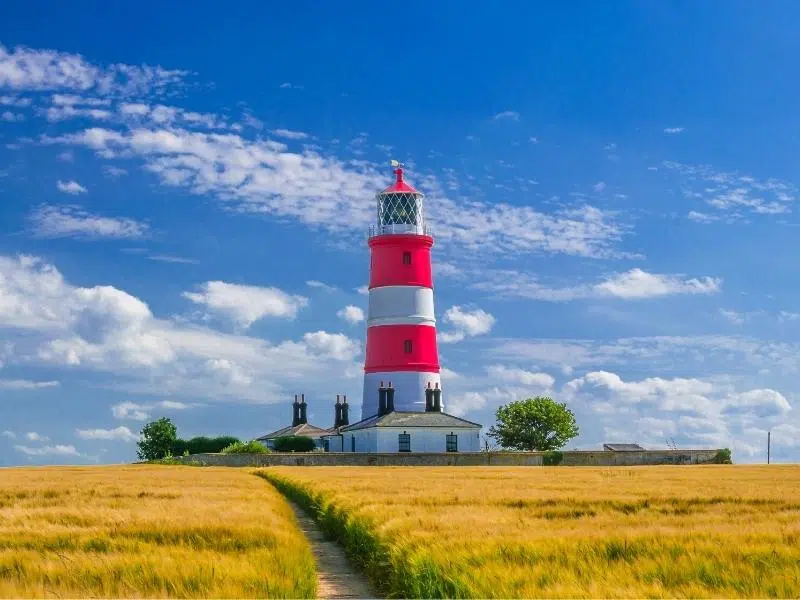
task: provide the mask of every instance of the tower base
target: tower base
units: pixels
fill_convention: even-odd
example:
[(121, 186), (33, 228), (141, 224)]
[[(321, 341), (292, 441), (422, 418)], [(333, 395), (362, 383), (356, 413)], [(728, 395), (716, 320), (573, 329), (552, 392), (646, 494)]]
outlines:
[(395, 389), (394, 402), (394, 410), (400, 411), (425, 412), (425, 390), (429, 382), (432, 388), (437, 385), (441, 388), (440, 374), (435, 372), (397, 371), (393, 372), (386, 372), (364, 373), (364, 389), (361, 419), (365, 419), (378, 413), (378, 389), (382, 381), (385, 386), (390, 382)]

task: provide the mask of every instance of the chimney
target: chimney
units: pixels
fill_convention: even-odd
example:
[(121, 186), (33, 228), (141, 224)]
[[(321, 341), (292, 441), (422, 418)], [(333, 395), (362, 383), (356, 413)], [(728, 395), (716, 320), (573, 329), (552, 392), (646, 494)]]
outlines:
[(378, 416), (383, 416), (386, 412), (387, 394), (387, 390), (384, 386), (381, 380), (379, 390), (379, 401)]
[(300, 423), (300, 412), (298, 399), (298, 395), (296, 393), (293, 404), (293, 409), (292, 428)]
[(301, 401), (299, 407), (300, 411), (299, 416), (299, 424), (307, 424), (307, 405), (304, 398), (304, 394), (301, 394)]
[(340, 395), (337, 394), (336, 398), (335, 411), (334, 429), (338, 429), (341, 425), (342, 406), (340, 402)]
[(347, 402), (346, 395), (343, 395), (343, 402), (341, 406), (341, 426), (345, 426), (349, 425), (349, 406)]
[(386, 413), (390, 413), (394, 411), (394, 395), (395, 391), (392, 385), (391, 381), (390, 381), (387, 388), (386, 393)]
[(425, 390), (425, 412), (433, 412), (433, 390), (429, 381)]
[(441, 390), (439, 386), (438, 382), (437, 382), (433, 391), (433, 412), (442, 412), (441, 399)]

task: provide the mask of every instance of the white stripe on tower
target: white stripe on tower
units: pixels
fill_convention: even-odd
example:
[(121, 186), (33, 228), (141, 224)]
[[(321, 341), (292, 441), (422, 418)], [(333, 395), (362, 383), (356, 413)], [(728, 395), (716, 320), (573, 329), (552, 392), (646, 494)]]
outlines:
[(417, 286), (386, 286), (370, 289), (369, 296), (367, 323), (368, 327), (380, 325), (424, 325), (435, 326), (434, 303), (433, 289)]

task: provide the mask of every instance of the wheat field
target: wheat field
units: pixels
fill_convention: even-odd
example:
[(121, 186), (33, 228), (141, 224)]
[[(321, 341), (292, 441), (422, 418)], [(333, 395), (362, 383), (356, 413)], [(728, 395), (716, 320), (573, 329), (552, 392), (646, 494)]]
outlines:
[(135, 465), (131, 466), (0, 469), (0, 598), (23, 597), (71, 598), (108, 597), (280, 597), (313, 598), (316, 590), (315, 564), (309, 545), (295, 523), (291, 508), (273, 488), (246, 471), (233, 469)]
[(383, 579), (386, 592), (409, 597), (769, 597), (800, 598), (800, 468), (795, 466), (756, 467), (717, 465), (616, 468), (574, 468), (408, 467), (386, 468), (330, 467), (272, 468), (261, 472), (288, 493), (311, 498), (311, 506), (328, 509), (327, 520), (339, 522), (330, 528), (351, 545), (350, 550), (375, 577)]

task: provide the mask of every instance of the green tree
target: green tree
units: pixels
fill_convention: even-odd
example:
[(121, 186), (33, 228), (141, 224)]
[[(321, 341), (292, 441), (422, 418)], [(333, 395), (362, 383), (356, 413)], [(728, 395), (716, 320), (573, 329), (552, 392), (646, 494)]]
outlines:
[(137, 455), (140, 460), (155, 460), (163, 458), (170, 453), (177, 439), (177, 431), (176, 427), (169, 418), (163, 417), (147, 424), (142, 428), (140, 441), (138, 443), (138, 450)]
[(552, 451), (561, 448), (571, 439), (577, 436), (579, 431), (574, 415), (565, 403), (559, 403), (548, 397), (536, 397), (512, 402), (496, 409), (496, 424), (490, 428), (488, 435), (496, 439), (501, 447), (514, 450), (529, 451)]

